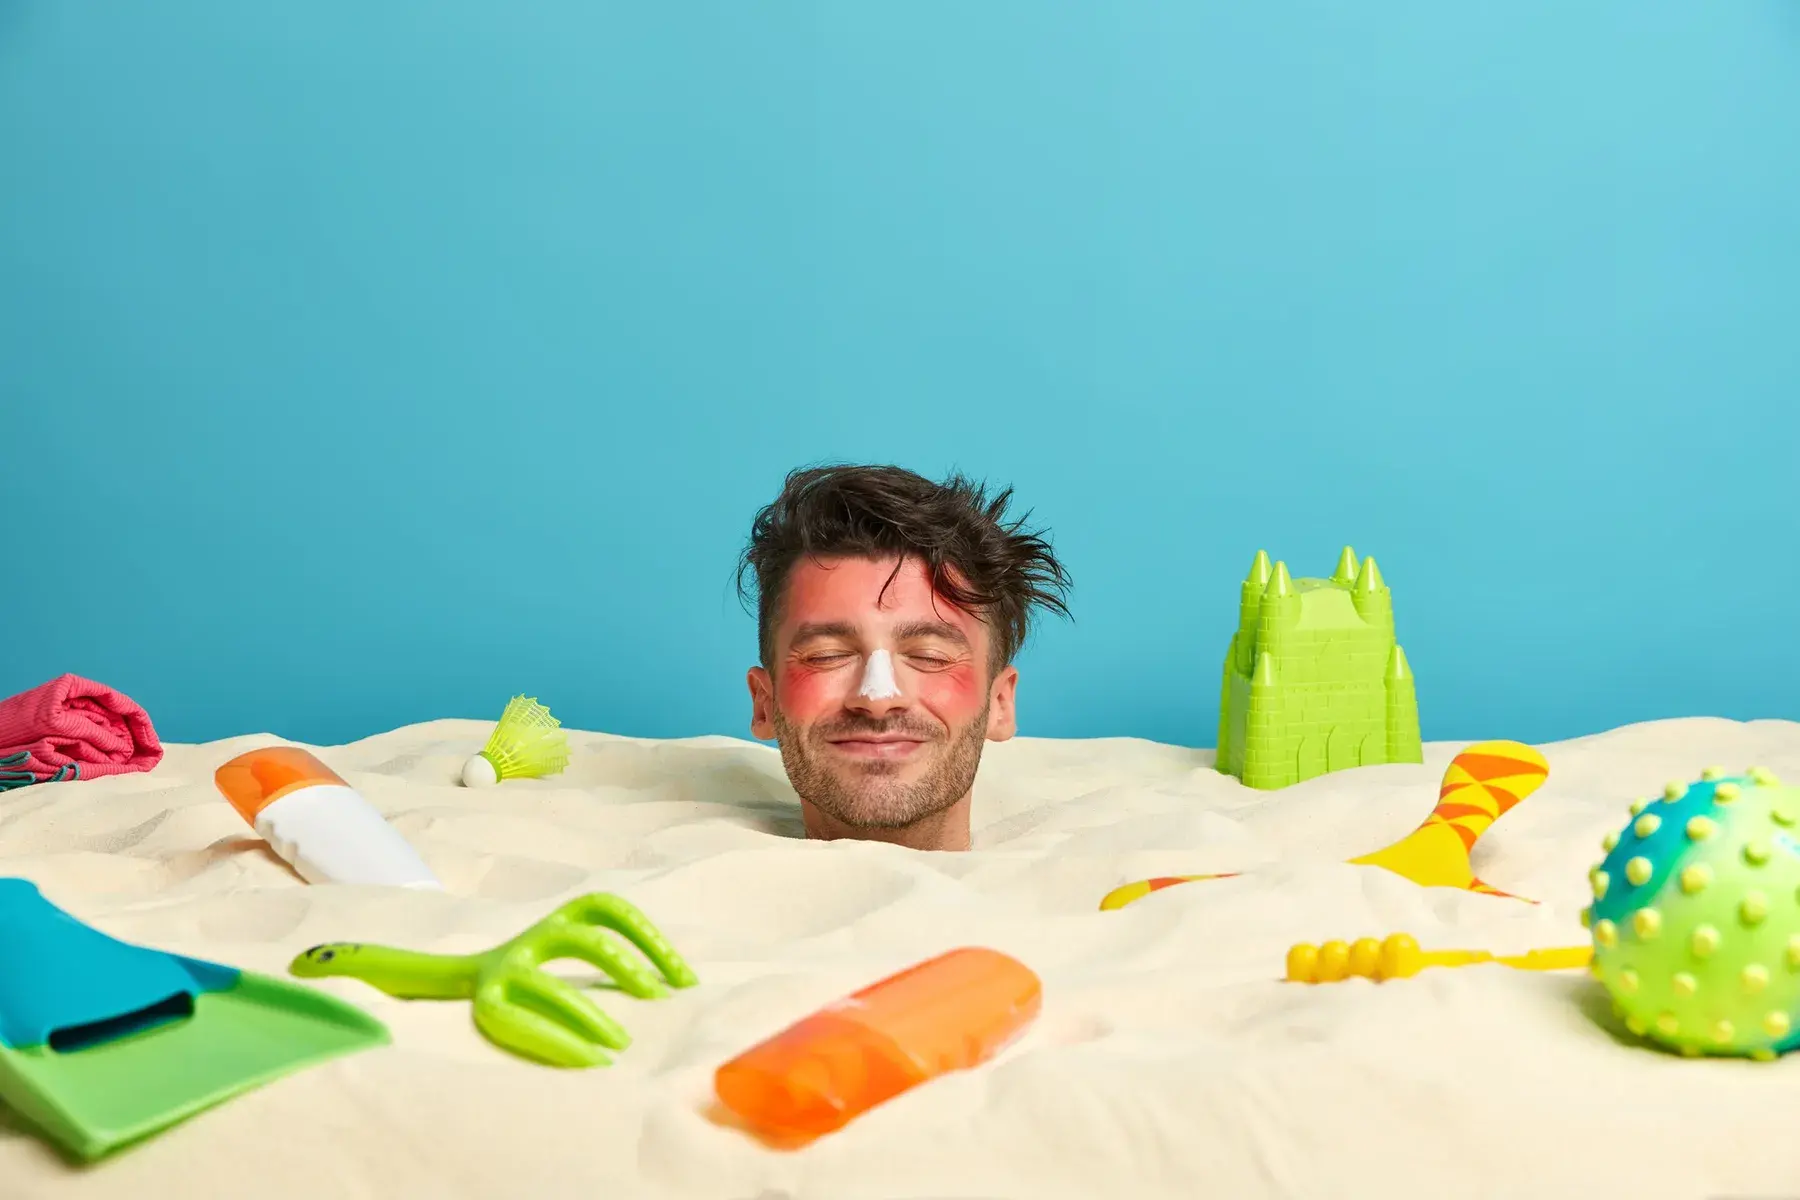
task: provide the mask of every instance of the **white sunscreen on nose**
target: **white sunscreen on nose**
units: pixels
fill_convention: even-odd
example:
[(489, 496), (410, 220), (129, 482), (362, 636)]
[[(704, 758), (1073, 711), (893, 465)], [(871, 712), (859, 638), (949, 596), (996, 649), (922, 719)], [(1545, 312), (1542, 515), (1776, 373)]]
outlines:
[(877, 700), (898, 697), (901, 693), (895, 678), (890, 653), (885, 649), (877, 649), (867, 659), (859, 694), (864, 698)]

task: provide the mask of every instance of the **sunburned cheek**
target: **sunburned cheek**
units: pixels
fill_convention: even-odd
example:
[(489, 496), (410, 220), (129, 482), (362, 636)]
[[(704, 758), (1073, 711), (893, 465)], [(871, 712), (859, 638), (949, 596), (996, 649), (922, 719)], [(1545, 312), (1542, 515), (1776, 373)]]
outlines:
[(848, 690), (854, 687), (854, 679), (842, 669), (816, 670), (796, 665), (789, 665), (780, 672), (776, 681), (778, 700), (783, 710), (792, 713), (805, 713), (835, 704), (841, 704)]
[(917, 699), (933, 707), (956, 712), (973, 711), (979, 707), (983, 697), (983, 682), (973, 667), (960, 665), (939, 671), (927, 672), (910, 672), (901, 682), (902, 688), (910, 690)]

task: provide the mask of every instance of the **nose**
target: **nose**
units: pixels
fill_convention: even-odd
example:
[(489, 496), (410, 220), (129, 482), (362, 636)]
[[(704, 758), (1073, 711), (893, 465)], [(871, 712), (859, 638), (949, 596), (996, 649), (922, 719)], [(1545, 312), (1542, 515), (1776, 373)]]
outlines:
[(878, 719), (889, 712), (906, 707), (904, 690), (896, 676), (895, 667), (890, 653), (885, 649), (875, 649), (865, 661), (863, 672), (849, 706), (854, 710)]
[(849, 699), (847, 707), (854, 711), (879, 719), (893, 712), (902, 711), (908, 707), (908, 702), (904, 694), (872, 696), (859, 693)]

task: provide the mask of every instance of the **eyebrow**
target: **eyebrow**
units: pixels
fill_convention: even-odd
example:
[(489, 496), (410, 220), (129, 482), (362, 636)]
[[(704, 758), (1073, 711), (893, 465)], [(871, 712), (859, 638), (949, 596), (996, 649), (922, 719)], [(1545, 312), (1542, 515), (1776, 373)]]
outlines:
[(896, 638), (902, 640), (918, 638), (937, 638), (964, 646), (969, 646), (969, 640), (963, 632), (953, 624), (941, 621), (922, 620), (899, 625), (894, 631)]
[(808, 642), (828, 638), (849, 638), (855, 635), (855, 627), (848, 622), (804, 623), (797, 628), (790, 642), (790, 647), (798, 647)]

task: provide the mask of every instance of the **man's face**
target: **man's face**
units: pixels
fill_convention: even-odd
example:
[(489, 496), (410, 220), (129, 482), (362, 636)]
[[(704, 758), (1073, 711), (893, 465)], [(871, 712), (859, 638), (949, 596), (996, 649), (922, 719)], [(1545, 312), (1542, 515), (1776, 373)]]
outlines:
[(801, 798), (845, 827), (874, 830), (898, 830), (949, 808), (969, 794), (985, 740), (1004, 740), (1014, 734), (1015, 667), (992, 674), (987, 624), (934, 593), (922, 561), (905, 559), (896, 575), (894, 560), (802, 559), (789, 576), (769, 667), (750, 670), (754, 735), (778, 740), (788, 778)]

